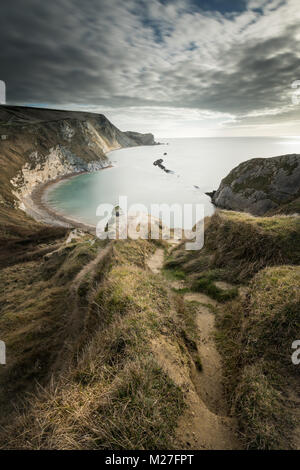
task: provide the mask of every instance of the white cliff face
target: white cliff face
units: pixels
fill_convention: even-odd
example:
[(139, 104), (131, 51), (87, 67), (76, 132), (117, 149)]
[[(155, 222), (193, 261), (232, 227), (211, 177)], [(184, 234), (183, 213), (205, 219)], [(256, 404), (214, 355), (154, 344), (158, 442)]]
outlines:
[(72, 137), (75, 135), (75, 129), (66, 121), (62, 121), (61, 130), (61, 131), (63, 138), (69, 141), (71, 141)]
[[(2, 106), (0, 110), (0, 135), (0, 136), (9, 131), (8, 140), (0, 139), (0, 163), (9, 161), (13, 162), (14, 172), (9, 173), (9, 177), (5, 182), (6, 174), (3, 178), (3, 182), (11, 184), (3, 184), (3, 191), (0, 196), (0, 204), (14, 205), (29, 213), (34, 207), (34, 197), (36, 193), (31, 194), (39, 185), (64, 176), (85, 171), (96, 171), (108, 166), (110, 162), (106, 155), (109, 151), (131, 146), (154, 144), (154, 139), (152, 135), (145, 135), (137, 133), (123, 132), (114, 126), (105, 116), (91, 113), (22, 107)], [(1, 126), (4, 122), (3, 132)], [(33, 218), (37, 218), (33, 213)]]
[(41, 161), (37, 152), (33, 152), (30, 156), (30, 161), (25, 164), (21, 170), (11, 181), (14, 188), (13, 193), (17, 199), (19, 208), (23, 208), (22, 200), (29, 195), (37, 185), (50, 181), (69, 174), (85, 171), (95, 171), (100, 169), (107, 165), (100, 161), (86, 162), (69, 151), (69, 150), (62, 146), (59, 145), (49, 150), (51, 151), (46, 158)]
[(95, 150), (100, 146), (103, 152), (106, 153), (112, 150), (118, 149), (122, 147), (121, 146), (115, 138), (114, 140), (110, 142), (101, 135), (89, 121), (85, 121), (87, 122), (82, 122), (81, 125), (83, 126), (83, 130), (86, 130), (85, 135), (88, 135), (87, 141), (87, 145), (91, 148)]

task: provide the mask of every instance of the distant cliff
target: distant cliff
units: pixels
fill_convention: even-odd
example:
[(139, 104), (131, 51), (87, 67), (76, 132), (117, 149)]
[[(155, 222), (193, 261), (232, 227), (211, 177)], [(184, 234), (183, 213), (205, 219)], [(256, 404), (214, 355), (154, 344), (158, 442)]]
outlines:
[(145, 134), (138, 133), (138, 132), (127, 131), (123, 133), (127, 136), (127, 137), (137, 143), (135, 144), (138, 145), (154, 145), (155, 143), (153, 134), (149, 133)]
[(231, 210), (244, 211), (249, 212), (254, 215), (259, 215), (270, 214), (279, 212), (286, 213), (300, 212), (300, 155), (294, 154), (268, 158), (256, 158), (243, 162), (231, 171), (222, 181), (217, 191), (208, 194), (210, 195), (214, 204), (218, 207)]
[(109, 160), (106, 155), (109, 151), (121, 148), (142, 145), (151, 145), (155, 144), (153, 134), (142, 134), (135, 132), (122, 132), (109, 121), (104, 115), (82, 112), (11, 106), (0, 106), (0, 153), (1, 177), (0, 204), (12, 207), (17, 205), (24, 210), (23, 200), (33, 189), (36, 185), (69, 174), (84, 171), (93, 171), (109, 165)]

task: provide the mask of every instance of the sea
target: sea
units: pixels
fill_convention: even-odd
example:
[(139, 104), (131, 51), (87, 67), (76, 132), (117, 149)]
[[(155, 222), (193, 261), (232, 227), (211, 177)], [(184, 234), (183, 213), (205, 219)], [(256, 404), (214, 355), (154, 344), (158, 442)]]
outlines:
[[(108, 169), (80, 175), (58, 182), (51, 187), (47, 194), (47, 202), (56, 212), (84, 223), (95, 225), (99, 222), (99, 206), (107, 205), (118, 206), (121, 201), (126, 201), (125, 211), (129, 208), (138, 208), (155, 216), (154, 210), (159, 205), (164, 204), (170, 207), (175, 204), (181, 206), (184, 215), (184, 207), (201, 207), (203, 216), (212, 215), (215, 209), (206, 193), (217, 189), (222, 179), (235, 167), (242, 162), (254, 158), (264, 158), (287, 154), (300, 153), (300, 137), (228, 137), (226, 138), (183, 138), (161, 139), (161, 145), (134, 147), (113, 151), (107, 154), (114, 167)], [(187, 217), (183, 224), (185, 228), (190, 228), (195, 221), (191, 221), (191, 217)], [(162, 164), (168, 172), (153, 163), (159, 159), (163, 160)], [(171, 219), (170, 226), (176, 224)]]

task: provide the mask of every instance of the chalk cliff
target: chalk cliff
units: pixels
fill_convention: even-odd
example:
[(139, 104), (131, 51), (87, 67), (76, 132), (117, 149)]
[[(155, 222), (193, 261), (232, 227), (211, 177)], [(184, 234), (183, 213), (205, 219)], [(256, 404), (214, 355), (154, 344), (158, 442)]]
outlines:
[(82, 112), (11, 106), (0, 106), (0, 154), (1, 176), (0, 203), (11, 207), (16, 206), (25, 209), (23, 201), (36, 185), (69, 174), (84, 171), (94, 171), (109, 165), (109, 159), (106, 154), (111, 150), (140, 145), (151, 145), (155, 144), (153, 134), (142, 134), (135, 132), (122, 132), (109, 121), (104, 115)]

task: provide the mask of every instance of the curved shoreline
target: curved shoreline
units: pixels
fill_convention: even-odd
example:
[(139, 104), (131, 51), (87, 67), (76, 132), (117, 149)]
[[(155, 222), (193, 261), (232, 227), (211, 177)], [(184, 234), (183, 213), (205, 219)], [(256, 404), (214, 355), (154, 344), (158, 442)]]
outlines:
[[(47, 204), (46, 195), (51, 186), (60, 182), (82, 174), (90, 174), (90, 171), (80, 171), (60, 176), (52, 180), (36, 185), (30, 194), (29, 194), (22, 199), (22, 209), (30, 216), (39, 222), (49, 225), (61, 226), (72, 229), (73, 228), (79, 228), (84, 231), (95, 234), (96, 232), (96, 226), (89, 224), (80, 221), (64, 215), (56, 211)], [(104, 154), (107, 156), (112, 152), (130, 148), (132, 147), (118, 147), (120, 148), (111, 149)], [(108, 160), (108, 165), (96, 171), (98, 171), (112, 168), (115, 166)], [(165, 145), (162, 143), (156, 143), (152, 145)], [(140, 147), (144, 145), (138, 145), (133, 147), (131, 148)]]
[[(58, 183), (75, 177), (84, 174), (88, 174), (91, 172), (85, 171), (81, 171), (61, 176), (53, 180), (37, 185), (29, 195), (22, 201), (24, 206), (25, 212), (38, 221), (50, 225), (63, 226), (67, 228), (79, 228), (84, 231), (95, 234), (97, 226), (88, 224), (64, 215), (56, 211), (48, 205), (46, 199), (47, 193), (52, 186)], [(107, 169), (114, 167), (111, 164), (96, 171), (101, 171)]]

